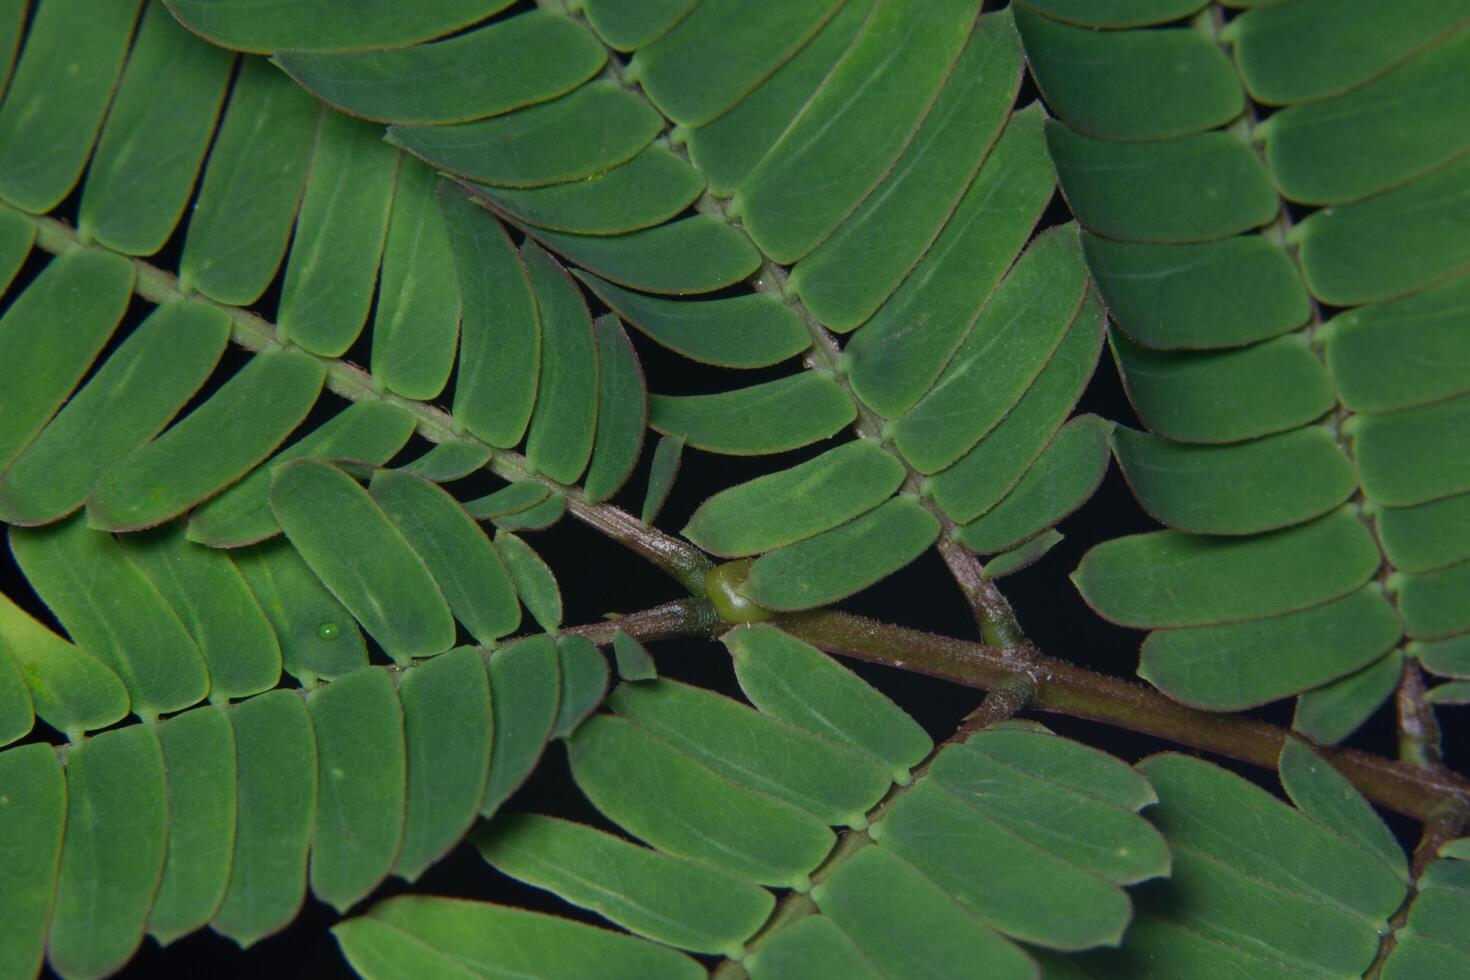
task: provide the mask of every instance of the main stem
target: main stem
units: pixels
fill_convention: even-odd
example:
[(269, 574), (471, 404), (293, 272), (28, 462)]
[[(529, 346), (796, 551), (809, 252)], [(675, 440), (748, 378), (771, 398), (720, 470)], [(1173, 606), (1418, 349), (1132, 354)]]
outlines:
[[(1296, 736), (1284, 728), (1232, 714), (1210, 713), (1182, 705), (1143, 685), (1093, 672), (1031, 649), (1002, 648), (915, 630), (832, 610), (781, 615), (773, 622), (786, 632), (828, 652), (931, 676), (1002, 695), (994, 704), (1024, 701), (1026, 710), (1057, 714), (1099, 722), (1274, 770), (1286, 740)], [(1470, 807), (1470, 781), (1442, 768), (1426, 768), (1354, 750), (1315, 745), (1317, 751), (1374, 803), (1422, 821), (1444, 804)], [(707, 600), (691, 597), (613, 621), (569, 630), (601, 643), (609, 643), (616, 627), (645, 640), (678, 636), (711, 636), (728, 627), (713, 616)]]

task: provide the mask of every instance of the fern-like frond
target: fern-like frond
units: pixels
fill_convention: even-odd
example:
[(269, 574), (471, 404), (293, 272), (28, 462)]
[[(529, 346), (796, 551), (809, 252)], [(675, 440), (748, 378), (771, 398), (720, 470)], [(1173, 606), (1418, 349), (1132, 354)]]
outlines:
[[(503, 219), (578, 267), (582, 283), (651, 339), (693, 359), (734, 369), (773, 365), (804, 352), (810, 372), (717, 394), (651, 397), (648, 424), (696, 449), (742, 456), (783, 452), (819, 443), (853, 424), (907, 467), (903, 486), (874, 494), (863, 524), (806, 531), (821, 542), (779, 557), (782, 608), (819, 604), (858, 590), (911, 560), (943, 533), (984, 554), (1028, 546), (1089, 496), (1107, 462), (1095, 422), (1082, 422), (1051, 444), (1094, 364), (1102, 312), (1088, 290), (1074, 231), (1043, 237), (1016, 263), (1054, 187), (1035, 112), (1009, 113), (1022, 66), (1010, 14), (977, 17), (972, 2), (945, 3), (913, 18), (901, 3), (817, 3), (760, 7), (710, 2), (633, 12), (595, 4), (586, 22), (632, 59), (575, 88), (597, 65), (572, 21), (542, 11), (493, 22), (446, 41), (368, 50), (278, 50), (275, 58), (310, 92), (349, 114), (392, 123), (387, 138), (454, 177)], [(487, 69), (500, 85), (450, 86), (437, 74), (451, 64), (518, 40), (545, 65), (529, 75), (508, 58)], [(186, 5), (175, 9), (195, 30), (228, 44), (249, 47), (212, 28)], [(844, 581), (820, 581), (820, 558), (833, 554), (854, 570)], [(757, 292), (700, 299), (759, 272)], [(884, 505), (893, 490), (933, 499)], [(854, 332), (845, 353), (827, 331)], [(855, 549), (877, 535), (892, 546)], [(492, 389), (514, 388), (524, 370)]]
[[(755, 978), (855, 975), (1035, 976), (1038, 964), (1015, 940), (1064, 951), (1117, 943), (1132, 911), (1124, 887), (1168, 872), (1169, 856), (1159, 835), (1136, 812), (1156, 799), (1144, 778), (1122, 762), (1024, 723), (996, 724), (936, 752), (921, 728), (882, 695), (822, 653), (766, 625), (739, 627), (725, 636), (742, 689), (755, 707), (672, 681), (625, 682), (608, 698), (609, 713), (591, 717), (568, 742), (573, 777), (601, 813), (649, 848), (587, 826), (531, 814), (490, 820), (472, 835), (488, 862), (504, 873), (554, 893), (650, 940), (694, 952), (734, 957)], [(537, 975), (556, 975), (564, 958), (615, 944), (599, 929), (567, 926), (569, 949), (501, 950), (488, 960), (430, 924), (452, 914), (431, 900), (419, 902), (424, 925), (404, 929), (395, 900), (337, 928), (338, 937), (354, 966), (373, 979), (409, 976), (401, 958), (417, 941), (474, 972), (518, 962)], [(488, 905), (459, 910), (489, 922), (511, 914)], [(779, 914), (770, 888), (794, 888)]]
[[(1325, 743), (1346, 737), (1388, 697), (1400, 672), (1401, 652), (1470, 630), (1470, 544), (1455, 519), (1465, 497), (1466, 361), (1446, 331), (1463, 304), (1470, 226), (1465, 219), (1464, 99), (1440, 98), (1466, 78), (1465, 6), (1300, 2), (1243, 11), (1226, 24), (1210, 9), (1189, 26), (1123, 30), (1179, 16), (1173, 4), (1119, 23), (1065, 4), (1025, 3), (1016, 14), (1038, 84), (1058, 117), (1046, 130), (1063, 189), (1082, 225), (1086, 258), (1116, 325), (1111, 344), (1135, 407), (1151, 433), (1117, 430), (1112, 449), (1140, 505), (1171, 530), (1104, 543), (1086, 557), (1074, 577), (1085, 598), (1106, 618), (1155, 631), (1143, 644), (1139, 673), (1175, 698), (1214, 710), (1236, 710), (1297, 694), (1297, 728)], [(1244, 109), (1246, 96), (1279, 108), (1262, 122)]]
[(380, 667), (354, 669), (314, 691), (272, 691), (234, 703), (196, 707), (158, 723), (128, 726), (90, 737), (61, 759), (49, 744), (27, 745), (0, 753), (0, 781), (8, 804), (0, 810), (0, 840), (7, 858), (7, 885), (0, 897), (6, 924), (0, 959), (8, 976), (32, 974), (42, 955), (64, 976), (100, 976), (121, 967), (147, 932), (166, 943), (207, 924), (246, 946), (293, 920), (309, 887), (317, 897), (345, 911), (391, 872), (411, 880), (458, 841), (478, 813), (492, 813), (534, 767), (548, 739), (565, 735), (600, 701), (607, 683), (607, 664), (586, 639), (537, 636), (493, 653), (464, 647), (396, 673)]

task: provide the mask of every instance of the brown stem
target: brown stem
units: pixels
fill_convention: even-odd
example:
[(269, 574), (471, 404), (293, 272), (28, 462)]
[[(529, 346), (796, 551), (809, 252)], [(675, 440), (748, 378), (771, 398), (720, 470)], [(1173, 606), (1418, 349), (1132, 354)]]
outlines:
[(1433, 768), (1441, 765), (1440, 742), (1440, 730), (1432, 706), (1425, 701), (1425, 681), (1417, 661), (1409, 657), (1406, 663), (1395, 700), (1398, 718), (1399, 738), (1399, 756), (1401, 761), (1418, 766)]
[[(847, 613), (825, 610), (789, 616), (777, 621), (785, 631), (827, 651), (901, 668), (989, 691), (1019, 673), (1031, 676), (1038, 688), (1029, 708), (1105, 723), (1274, 770), (1287, 730), (1233, 714), (1217, 714), (1186, 707), (1143, 685), (1099, 674), (1024, 648), (997, 648), (874, 621)], [(1425, 819), (1438, 804), (1451, 798), (1470, 804), (1470, 780), (1442, 769), (1425, 769), (1350, 749), (1321, 747), (1323, 756), (1373, 802), (1418, 819)]]
[(720, 619), (709, 600), (702, 597), (689, 597), (624, 616), (611, 617), (604, 621), (567, 629), (563, 633), (582, 636), (601, 646), (612, 642), (614, 633), (620, 629), (639, 640), (649, 641), (686, 636), (701, 636), (712, 637), (728, 628), (729, 624)]

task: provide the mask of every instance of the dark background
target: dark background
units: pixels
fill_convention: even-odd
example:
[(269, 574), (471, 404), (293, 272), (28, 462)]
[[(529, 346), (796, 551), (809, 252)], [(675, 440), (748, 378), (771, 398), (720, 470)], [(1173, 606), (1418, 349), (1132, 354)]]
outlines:
[[(1091, 501), (1060, 526), (1067, 538), (1035, 565), (1000, 581), (1026, 632), (1045, 653), (1115, 676), (1132, 677), (1142, 633), (1107, 624), (1090, 612), (1066, 578), (1089, 547), (1105, 539), (1157, 527), (1139, 510), (1114, 466)], [(289, 928), (244, 951), (206, 928), (162, 950), (149, 938), (122, 977), (172, 976), (321, 978), (353, 976), (328, 931), (338, 913), (308, 896), (300, 916)], [(565, 600), (567, 625), (597, 621), (607, 612), (631, 612), (679, 597), (682, 588), (656, 568), (570, 518), (527, 538), (557, 574)], [(960, 593), (933, 549), (906, 569), (841, 605), (853, 612), (942, 634), (973, 638), (976, 630)], [(470, 846), (462, 844), (412, 886), (391, 878), (354, 910), (407, 891), (509, 903), (595, 922), (600, 920), (491, 870)], [(822, 445), (778, 456), (743, 460), (689, 450), (657, 525), (675, 534), (702, 500), (718, 490), (810, 457), (827, 447)], [(960, 719), (980, 702), (982, 692), (894, 669), (849, 661), (849, 665), (918, 719), (937, 742), (949, 736)], [(630, 329), (653, 391), (669, 394), (705, 393), (779, 378), (798, 368), (794, 361), (760, 370), (737, 372), (697, 365), (665, 350)], [(570, 778), (560, 743), (551, 745), (535, 775), (507, 804), (506, 810), (549, 812), (613, 830), (581, 797)], [(729, 659), (718, 642), (678, 640), (650, 644), (662, 674), (739, 697)], [(1076, 738), (1132, 761), (1175, 746), (1145, 736), (1060, 716), (1040, 718), (1061, 735)], [(1078, 409), (1139, 428), (1107, 350)], [(1384, 709), (1349, 740), (1349, 744), (1386, 755), (1396, 754), (1392, 714)], [(19, 575), (7, 548), (0, 550), (0, 573), (6, 593), (45, 621), (55, 624)], [(652, 449), (651, 439), (638, 470), (614, 502), (636, 514), (640, 508)], [(231, 347), (214, 378), (188, 408), (203, 400), (250, 358), (247, 352)], [(496, 490), (499, 480), (480, 473), (449, 486), (461, 500)], [(4, 307), (50, 258), (37, 250), (0, 304)], [(98, 361), (99, 365), (152, 307), (136, 299), (122, 328)], [(1292, 702), (1286, 700), (1248, 713), (1280, 725), (1290, 725)], [(182, 244), (182, 231), (150, 262), (164, 269), (175, 268)], [(340, 410), (342, 400), (326, 393), (302, 432)], [(272, 320), (279, 297), (280, 279), (253, 309)], [(1278, 793), (1273, 773), (1232, 764), (1243, 775)], [(1390, 825), (1409, 847), (1417, 837), (1417, 826), (1388, 814)], [(366, 333), (347, 358), (366, 366), (371, 349)], [(1048, 211), (1043, 228), (1070, 217), (1059, 198)], [(394, 463), (410, 460), (428, 447), (417, 436)], [(54, 216), (74, 223), (78, 198), (75, 194)], [(60, 742), (62, 738), (38, 721), (37, 737)], [(1028, 78), (1017, 103), (1036, 98)], [(594, 316), (606, 310), (588, 296)], [(1451, 764), (1464, 762), (1451, 744)]]

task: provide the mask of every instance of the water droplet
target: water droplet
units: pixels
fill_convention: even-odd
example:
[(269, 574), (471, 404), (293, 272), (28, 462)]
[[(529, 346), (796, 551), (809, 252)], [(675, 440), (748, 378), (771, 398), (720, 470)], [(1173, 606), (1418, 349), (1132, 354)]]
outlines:
[(320, 624), (317, 629), (317, 635), (319, 639), (326, 641), (332, 641), (337, 639), (341, 633), (341, 628), (338, 623), (328, 621)]

